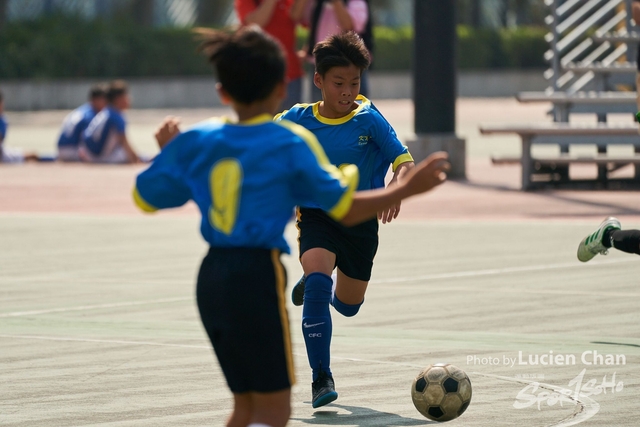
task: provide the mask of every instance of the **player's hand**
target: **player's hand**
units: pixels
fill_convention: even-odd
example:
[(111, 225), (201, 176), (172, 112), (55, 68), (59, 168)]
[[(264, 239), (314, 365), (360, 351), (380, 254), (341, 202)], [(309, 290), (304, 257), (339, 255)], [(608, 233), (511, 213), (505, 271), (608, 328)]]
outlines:
[(179, 125), (180, 123), (180, 118), (173, 116), (167, 116), (162, 122), (154, 135), (160, 149), (164, 148), (172, 139), (180, 133)]
[(436, 152), (427, 157), (426, 159), (416, 165), (416, 167), (409, 171), (403, 181), (403, 184), (407, 189), (411, 195), (414, 195), (426, 192), (443, 183), (446, 179), (446, 172), (450, 170), (451, 165), (448, 161), (448, 154), (445, 152)]
[[(383, 224), (389, 223), (398, 216), (401, 207), (401, 203), (397, 204), (381, 212), (378, 212), (378, 219), (382, 221)], [(389, 182), (388, 187), (392, 186), (397, 184), (397, 178), (396, 176)]]

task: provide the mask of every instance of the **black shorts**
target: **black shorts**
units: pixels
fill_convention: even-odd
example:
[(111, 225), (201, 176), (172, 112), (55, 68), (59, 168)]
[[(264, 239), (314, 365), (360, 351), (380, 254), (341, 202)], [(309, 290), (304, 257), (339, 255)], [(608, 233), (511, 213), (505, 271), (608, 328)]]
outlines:
[(332, 219), (328, 214), (319, 209), (298, 208), (297, 225), (299, 232), (299, 250), (300, 256), (309, 249), (316, 248), (322, 248), (336, 254), (336, 266), (347, 276), (354, 279), (365, 281), (370, 281), (373, 262), (378, 246), (378, 220), (375, 218), (352, 227), (346, 227)]
[(230, 389), (234, 393), (257, 392), (272, 392), (290, 388), (295, 382), (288, 316), (285, 303), (286, 272), (280, 261), (280, 251), (252, 248), (212, 248), (202, 262), (197, 281), (197, 301), (200, 315)]

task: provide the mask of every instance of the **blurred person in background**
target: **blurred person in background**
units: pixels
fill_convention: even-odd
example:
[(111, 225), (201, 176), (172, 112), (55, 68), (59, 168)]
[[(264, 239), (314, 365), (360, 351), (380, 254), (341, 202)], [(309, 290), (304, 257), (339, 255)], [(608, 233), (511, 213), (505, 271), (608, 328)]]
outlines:
[(302, 101), (302, 79), (304, 74), (302, 69), (301, 62), (297, 54), (295, 31), (296, 23), (292, 18), (290, 12), (294, 0), (235, 0), (235, 8), (240, 21), (244, 25), (256, 24), (281, 43), (286, 55), (287, 68), (286, 77), (288, 81), (287, 88), (287, 94), (280, 106), (280, 110), (285, 110)]
[(79, 149), (83, 133), (93, 118), (106, 106), (107, 102), (106, 96), (107, 92), (107, 85), (103, 83), (93, 85), (89, 92), (89, 101), (74, 110), (66, 116), (62, 124), (62, 128), (60, 136), (57, 143), (58, 153), (58, 160), (69, 162), (80, 162)]
[(92, 163), (107, 163), (112, 164), (135, 163), (141, 162), (140, 158), (130, 145), (126, 135), (126, 123), (123, 112), (130, 107), (131, 102), (127, 84), (121, 80), (116, 80), (110, 84), (106, 96), (108, 105), (93, 118), (84, 132), (79, 151), (79, 155), (82, 161)]
[[(9, 147), (5, 146), (5, 142), (8, 125), (4, 115), (4, 100), (2, 92), (0, 90), (0, 163), (22, 163), (26, 161), (38, 161), (42, 159), (34, 152), (25, 152), (19, 148)], [(44, 158), (41, 160), (51, 160), (51, 158)]]

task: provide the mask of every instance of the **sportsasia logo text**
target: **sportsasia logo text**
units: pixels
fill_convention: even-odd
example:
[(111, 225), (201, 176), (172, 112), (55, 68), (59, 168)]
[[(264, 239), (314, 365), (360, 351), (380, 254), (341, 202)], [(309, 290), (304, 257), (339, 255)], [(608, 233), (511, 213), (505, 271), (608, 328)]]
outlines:
[(358, 145), (364, 145), (368, 144), (369, 140), (372, 137), (368, 136), (359, 136), (358, 143)]

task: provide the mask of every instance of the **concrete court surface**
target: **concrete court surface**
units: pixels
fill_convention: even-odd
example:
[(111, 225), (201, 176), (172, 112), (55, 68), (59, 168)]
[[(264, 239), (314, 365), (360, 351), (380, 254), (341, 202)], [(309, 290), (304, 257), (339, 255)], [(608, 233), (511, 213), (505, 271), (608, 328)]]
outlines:
[[(467, 371), (474, 387), (472, 402), (465, 414), (447, 425), (470, 426), (638, 426), (640, 387), (640, 335), (638, 331), (638, 258), (617, 252), (582, 265), (575, 258), (577, 243), (609, 213), (620, 217), (625, 228), (640, 227), (640, 206), (636, 191), (559, 191), (519, 192), (519, 167), (491, 167), (488, 160), (489, 153), (518, 155), (518, 138), (479, 138), (477, 123), (546, 120), (546, 105), (518, 106), (514, 101), (462, 99), (458, 104), (458, 133), (468, 140), (468, 180), (448, 182), (433, 192), (404, 203), (400, 221), (381, 227), (381, 243), (367, 300), (358, 316), (348, 319), (335, 314), (332, 363), (340, 399), (318, 411), (310, 408), (310, 379), (300, 329), (300, 309), (289, 305), (298, 382), (293, 390), (291, 426), (414, 426), (431, 424), (412, 407), (409, 390), (413, 377), (428, 363), (450, 362)], [(201, 327), (194, 304), (194, 277), (205, 247), (198, 233), (198, 216), (193, 206), (148, 217), (135, 211), (128, 196), (138, 166), (118, 167), (44, 164), (0, 167), (0, 426), (178, 426), (223, 425), (230, 408), (230, 396)], [(65, 112), (9, 114), (9, 145), (51, 152), (59, 123)], [(154, 153), (150, 132), (166, 111), (131, 111), (131, 138), (140, 151)], [(410, 101), (384, 101), (377, 104), (402, 136), (411, 130)], [(284, 257), (291, 286), (301, 273), (294, 254)], [(182, 111), (186, 123), (212, 115), (211, 111)], [(295, 229), (287, 228), (288, 242), (295, 245)]]

